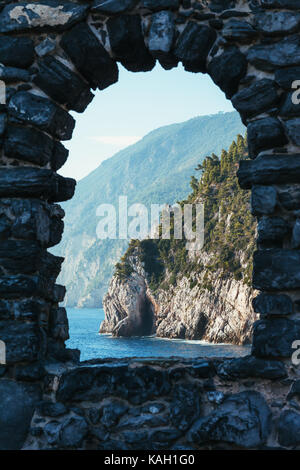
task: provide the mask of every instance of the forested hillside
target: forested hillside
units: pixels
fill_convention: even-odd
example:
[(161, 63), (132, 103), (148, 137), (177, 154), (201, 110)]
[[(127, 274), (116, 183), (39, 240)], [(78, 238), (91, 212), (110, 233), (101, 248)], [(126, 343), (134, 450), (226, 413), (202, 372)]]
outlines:
[[(212, 152), (220, 152), (222, 148), (229, 146), (237, 134), (245, 130), (237, 113), (233, 112), (207, 116), (201, 116), (185, 122), (164, 127), (153, 131), (136, 144), (129, 147), (104, 162), (94, 171), (78, 183), (74, 198), (62, 205), (66, 212), (65, 231), (62, 242), (54, 252), (66, 258), (59, 282), (67, 286), (66, 304), (70, 306), (85, 306), (94, 307), (99, 306), (103, 295), (107, 290), (116, 263), (129, 244), (125, 240), (96, 240), (96, 229), (99, 219), (96, 215), (96, 208), (103, 203), (113, 204), (117, 209), (119, 196), (124, 195), (128, 196), (128, 204), (142, 203), (150, 208), (151, 203), (166, 203), (171, 204), (186, 197), (189, 193), (189, 180), (191, 174), (198, 174), (193, 168)], [(88, 158), (88, 151), (84, 158)]]
[[(196, 167), (201, 172), (201, 176), (197, 178), (193, 175), (190, 182), (192, 190), (188, 197), (180, 202), (182, 206), (186, 203), (204, 203), (205, 211), (205, 240), (203, 249), (197, 252), (186, 250), (186, 239), (177, 240), (173, 237), (169, 240), (160, 239), (132, 240), (125, 254), (116, 266), (115, 274), (108, 293), (104, 300), (106, 320), (102, 326), (102, 331), (111, 331), (117, 335), (126, 336), (125, 319), (130, 335), (134, 334), (130, 317), (133, 313), (125, 306), (140, 305), (140, 316), (154, 319), (152, 326), (158, 336), (194, 339), (203, 339), (216, 342), (244, 343), (250, 340), (252, 323), (255, 317), (251, 304), (252, 292), (251, 288), (252, 256), (255, 245), (255, 221), (250, 212), (250, 193), (240, 189), (236, 175), (239, 160), (247, 158), (247, 146), (246, 139), (239, 135), (227, 150), (222, 150), (219, 158), (214, 152)], [(134, 301), (135, 296), (139, 296), (139, 301)]]

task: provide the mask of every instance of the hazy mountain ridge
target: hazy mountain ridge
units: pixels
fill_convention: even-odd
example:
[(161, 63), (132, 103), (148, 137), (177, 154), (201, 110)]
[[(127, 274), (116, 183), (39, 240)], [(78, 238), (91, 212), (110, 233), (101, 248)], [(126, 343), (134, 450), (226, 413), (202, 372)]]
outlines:
[[(223, 150), (220, 157), (214, 154), (206, 158), (197, 168), (202, 172), (199, 180), (194, 175), (191, 179), (192, 191), (186, 200), (180, 202), (182, 209), (185, 203), (193, 204), (204, 203), (205, 227), (204, 247), (200, 250), (187, 251), (186, 239), (175, 239), (171, 229), (171, 239), (160, 239), (131, 240), (127, 250), (118, 263), (107, 293), (103, 299), (105, 318), (99, 330), (103, 333), (111, 333), (115, 336), (145, 336), (155, 334), (160, 337), (200, 340), (218, 343), (246, 344), (251, 342), (253, 323), (257, 318), (252, 306), (254, 292), (251, 285), (253, 252), (255, 248), (255, 221), (250, 211), (250, 194), (239, 187), (236, 174), (240, 160), (248, 158), (247, 143), (240, 134), (227, 151)], [(171, 215), (171, 227), (174, 227), (174, 215)], [(194, 214), (194, 225), (196, 228), (196, 218)]]
[(68, 287), (65, 302), (68, 306), (81, 306), (92, 307), (99, 306), (103, 295), (106, 291), (116, 263), (129, 243), (123, 240), (96, 240), (96, 228), (100, 219), (96, 216), (96, 208), (103, 203), (117, 204), (120, 195), (127, 195), (129, 205), (138, 202), (145, 204), (149, 207), (151, 203), (173, 203), (186, 197), (190, 191), (189, 181), (196, 165), (212, 152), (219, 153), (222, 148), (228, 147), (237, 134), (243, 132), (244, 128), (237, 113), (232, 112), (197, 117), (185, 122), (162, 127), (151, 132), (137, 143), (128, 147), (102, 163), (99, 167), (78, 183), (74, 198), (62, 205), (66, 212), (64, 237), (60, 245), (52, 251), (66, 258), (58, 281)]

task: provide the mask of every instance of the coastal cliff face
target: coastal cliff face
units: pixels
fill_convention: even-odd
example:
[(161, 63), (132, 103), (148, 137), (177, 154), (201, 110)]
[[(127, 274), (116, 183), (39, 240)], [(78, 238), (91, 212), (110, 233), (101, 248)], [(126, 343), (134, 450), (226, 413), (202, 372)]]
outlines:
[(221, 279), (217, 274), (211, 278), (213, 290), (203, 289), (200, 284), (190, 289), (190, 281), (186, 278), (182, 278), (170, 292), (159, 292), (157, 304), (159, 308), (157, 318), (157, 336), (161, 337), (191, 339), (191, 340), (200, 339), (214, 343), (246, 344), (251, 342), (252, 326), (257, 317), (252, 308), (253, 290), (241, 282), (233, 279)]
[(200, 167), (202, 174), (199, 181), (193, 176), (190, 184), (194, 192), (183, 202), (194, 203), (204, 202), (205, 210), (205, 245), (200, 251), (187, 251), (186, 240), (132, 240), (127, 251), (118, 264), (107, 294), (104, 298), (103, 303), (106, 316), (100, 331), (118, 336), (136, 336), (150, 334), (155, 332), (158, 337), (200, 340), (217, 343), (245, 344), (251, 342), (252, 326), (257, 317), (252, 306), (252, 299), (256, 294), (250, 286), (252, 267), (251, 260), (254, 247), (255, 224), (249, 210), (249, 194), (244, 194), (238, 186), (235, 175), (236, 163), (247, 156), (247, 142), (239, 135), (237, 141), (232, 143), (228, 152), (223, 151), (220, 159), (214, 154), (206, 159)]
[(139, 261), (139, 257), (131, 257), (131, 261), (133, 268), (132, 274), (127, 278), (125, 282), (117, 276), (113, 276), (108, 293), (104, 296), (103, 303), (105, 310), (105, 319), (100, 328), (100, 333), (111, 333), (116, 336), (141, 336), (152, 335), (156, 331), (155, 324), (154, 305), (150, 300), (148, 284), (145, 272)]
[(160, 288), (153, 292), (149, 286), (148, 276), (144, 269), (140, 260), (140, 255), (137, 251), (135, 255), (131, 257), (130, 262), (133, 270), (127, 279), (120, 279), (117, 274), (112, 279), (108, 292), (104, 298), (103, 302), (105, 313), (105, 319), (100, 328), (100, 333), (111, 333), (115, 336), (134, 336), (147, 335), (155, 333), (157, 337), (186, 339), (193, 340), (203, 340), (216, 343), (246, 344), (251, 342), (252, 330), (252, 325), (258, 317), (253, 310), (252, 303), (254, 291), (242, 281), (238, 281), (231, 277), (223, 279), (220, 272), (213, 273), (210, 277), (208, 286), (205, 273), (192, 272), (190, 277), (183, 276), (172, 286), (167, 290)]
[(109, 239), (99, 240), (96, 235), (99, 219), (96, 215), (97, 208), (102, 204), (108, 202), (118, 208), (118, 199), (120, 195), (128, 195), (128, 206), (135, 203), (144, 203), (149, 209), (152, 202), (160, 204), (167, 203), (171, 204), (186, 197), (189, 192), (189, 178), (197, 164), (203, 160), (208, 153), (221, 151), (223, 145), (228, 146), (237, 134), (245, 129), (238, 114), (234, 112), (206, 116), (199, 116), (188, 121), (162, 127), (151, 132), (138, 142), (119, 152), (105, 161), (89, 175), (78, 182), (74, 198), (62, 204), (66, 214), (64, 236), (59, 246), (52, 249), (53, 255), (65, 257), (58, 283), (67, 287), (63, 306), (83, 308), (95, 308), (101, 305), (103, 297), (108, 289), (110, 280), (114, 272), (114, 266), (128, 247), (128, 242), (120, 239), (113, 240)]

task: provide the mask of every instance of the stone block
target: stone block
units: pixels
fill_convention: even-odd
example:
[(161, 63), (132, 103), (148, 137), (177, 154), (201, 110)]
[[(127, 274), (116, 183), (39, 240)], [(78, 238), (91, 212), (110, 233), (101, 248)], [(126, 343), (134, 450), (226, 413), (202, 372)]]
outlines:
[(232, 46), (227, 48), (222, 54), (212, 59), (208, 66), (208, 72), (213, 80), (225, 93), (228, 99), (232, 97), (238, 90), (241, 79), (246, 75), (247, 69), (247, 61), (245, 56), (241, 53), (237, 47)]
[[(233, 10), (236, 6), (236, 0), (211, 0), (209, 4), (209, 8), (212, 12), (221, 13), (220, 17), (221, 16), (227, 18), (228, 18), (232, 15), (237, 15), (237, 17), (239, 13), (237, 10)], [(227, 11), (225, 10), (229, 10), (229, 12)]]
[(209, 52), (213, 45), (216, 39), (216, 32), (211, 28), (205, 25), (200, 25), (195, 22), (189, 21), (177, 41), (174, 52), (175, 57), (183, 63), (185, 70), (192, 72), (206, 72), (206, 63)]
[(285, 8), (293, 10), (293, 9), (297, 10), (300, 9), (300, 0), (261, 0), (262, 7), (267, 8)]
[(258, 235), (257, 240), (258, 243), (275, 243), (277, 242), (281, 244), (285, 236), (290, 232), (290, 228), (286, 220), (280, 217), (275, 216), (271, 217), (264, 216), (259, 220), (257, 228)]
[(300, 336), (300, 322), (298, 321), (290, 320), (286, 318), (274, 318), (261, 320), (254, 323), (252, 350), (252, 354), (257, 357), (274, 357), (291, 358), (294, 351), (291, 346), (295, 340), (299, 340)]
[(192, 383), (180, 383), (173, 389), (170, 406), (170, 421), (173, 426), (181, 431), (185, 431), (190, 428), (196, 419), (199, 418), (201, 409), (201, 392), (199, 388)]
[(6, 67), (2, 65), (0, 65), (0, 79), (6, 83), (7, 84), (19, 82), (29, 82), (31, 77), (30, 73), (26, 70), (20, 68), (12, 67)]
[(215, 375), (215, 371), (212, 362), (208, 362), (207, 360), (194, 361), (190, 369), (190, 374), (196, 378), (209, 378)]
[(5, 5), (0, 14), (0, 33), (14, 33), (33, 31), (47, 31), (52, 30), (59, 31), (67, 29), (73, 24), (80, 21), (85, 18), (88, 9), (88, 5), (81, 5), (77, 3), (67, 1), (62, 4), (56, 0), (42, 0), (31, 3), (25, 2), (12, 3)]
[(170, 69), (179, 62), (176, 60), (172, 52), (171, 52), (175, 35), (175, 31), (174, 14), (169, 11), (162, 11), (152, 15), (151, 20), (151, 25), (149, 33), (149, 41), (148, 46), (151, 53), (155, 58), (159, 59), (161, 64), (165, 69)]
[(64, 404), (57, 402), (44, 401), (39, 404), (38, 409), (38, 413), (42, 416), (54, 417), (55, 418), (59, 416), (61, 416), (67, 413), (69, 411), (68, 410)]
[(278, 422), (278, 440), (279, 444), (285, 447), (293, 447), (297, 446), (300, 442), (300, 414), (292, 410), (286, 410), (281, 413)]
[(46, 202), (33, 199), (13, 199), (0, 199), (0, 211), (2, 214), (0, 217), (0, 235), (2, 239), (7, 239), (10, 235), (17, 239), (30, 240), (38, 240), (41, 245), (47, 247), (55, 245), (60, 241), (63, 229), (63, 221), (64, 211), (56, 209), (60, 206), (47, 204)]
[(1, 214), (0, 217), (0, 239), (5, 239), (9, 237), (11, 233), (11, 221), (5, 214)]
[(118, 14), (131, 10), (137, 5), (138, 1), (139, 0), (94, 0), (93, 2), (92, 11), (110, 15), (111, 14)]
[(241, 160), (238, 172), (239, 184), (244, 189), (250, 189), (253, 185), (258, 184), (270, 185), (273, 184), (281, 184), (298, 183), (300, 176), (300, 154), (265, 154), (260, 156), (253, 160)]
[(61, 140), (67, 140), (71, 139), (75, 124), (74, 118), (64, 110), (48, 99), (26, 91), (20, 91), (13, 95), (9, 102), (8, 106), (9, 118), (11, 122), (22, 123), (24, 122), (37, 127), (47, 132)]
[(209, 441), (223, 442), (233, 443), (243, 448), (251, 448), (260, 446), (265, 443), (270, 432), (271, 428), (271, 412), (261, 393), (250, 390), (235, 394), (230, 396), (209, 415), (199, 419), (192, 427), (188, 434), (188, 441), (200, 445)]
[(166, 9), (178, 9), (180, 4), (180, 0), (141, 0), (141, 6), (150, 10), (153, 11), (161, 10)]
[(14, 276), (6, 276), (0, 276), (0, 294), (2, 298), (7, 299), (23, 297), (30, 297), (38, 293), (38, 276), (26, 276), (22, 275)]
[(28, 387), (23, 384), (7, 379), (2, 379), (0, 382), (0, 400), (1, 404), (0, 411), (0, 450), (17, 450), (21, 448), (27, 436), (30, 427), (30, 423), (34, 412), (35, 404), (37, 400), (37, 396), (32, 393)]
[(271, 214), (274, 212), (277, 202), (277, 192), (274, 187), (266, 186), (262, 186), (256, 185), (252, 187), (251, 200), (251, 210), (252, 214), (256, 216), (267, 215)]
[(42, 57), (50, 53), (55, 51), (56, 47), (56, 41), (50, 38), (46, 38), (35, 47), (35, 51), (38, 56), (41, 57)]
[(34, 83), (50, 97), (57, 102), (65, 106), (69, 109), (82, 113), (95, 96), (90, 92), (89, 88), (81, 78), (58, 60), (51, 56), (47, 56), (38, 62), (39, 70), (34, 79)]
[(96, 402), (103, 398), (110, 396), (114, 396), (128, 400), (132, 403), (137, 405), (151, 399), (163, 396), (170, 392), (170, 384), (167, 378), (166, 371), (162, 370), (158, 370), (150, 366), (145, 366), (129, 369), (127, 363), (121, 362), (112, 365), (106, 364), (91, 368), (87, 367), (80, 367), (64, 374), (61, 379), (57, 393), (58, 400), (63, 402), (72, 401), (79, 401), (83, 399), (93, 402)]
[(252, 302), (254, 311), (263, 315), (277, 315), (279, 316), (284, 315), (288, 315), (293, 313), (293, 303), (291, 299), (288, 295), (282, 294), (277, 295), (268, 293), (262, 293), (255, 297)]
[(296, 118), (290, 119), (286, 121), (285, 120), (283, 124), (287, 134), (293, 144), (297, 146), (300, 146), (300, 117)]
[[(118, 424), (120, 419), (128, 410), (128, 405), (123, 401), (116, 399), (112, 399), (108, 401), (110, 402), (106, 402), (102, 409), (102, 415), (101, 422), (104, 427), (109, 430), (112, 427)], [(120, 427), (124, 427), (125, 422), (120, 423)], [(126, 425), (130, 424), (126, 419)]]
[(50, 333), (52, 337), (65, 341), (69, 339), (69, 324), (66, 311), (65, 308), (60, 307), (60, 308), (53, 309), (51, 310), (50, 319)]
[(300, 381), (299, 379), (292, 383), (292, 384), (289, 392), (287, 398), (288, 400), (292, 400), (294, 397), (299, 398), (300, 398)]
[(65, 163), (66, 162), (69, 155), (69, 150), (64, 147), (60, 142), (55, 141), (54, 143), (54, 147), (51, 159), (51, 167), (54, 171), (58, 171)]
[(217, 374), (223, 379), (228, 380), (250, 378), (260, 378), (273, 380), (287, 377), (287, 373), (283, 362), (272, 360), (266, 360), (257, 358), (250, 355), (241, 358), (229, 359), (221, 361), (217, 367)]
[(255, 16), (254, 24), (257, 29), (267, 36), (273, 36), (284, 35), (293, 33), (297, 31), (300, 25), (300, 14), (295, 12), (281, 11), (274, 11), (270, 12), (258, 12)]
[(291, 93), (286, 93), (283, 98), (283, 103), (278, 114), (282, 117), (287, 118), (300, 117), (300, 108), (299, 104), (294, 103), (293, 96), (294, 91), (289, 92)]
[(79, 416), (71, 417), (64, 421), (61, 428), (60, 439), (60, 445), (64, 448), (77, 448), (81, 446), (83, 440), (87, 435), (89, 430), (88, 425), (86, 421), (83, 417)]
[(0, 324), (0, 339), (6, 343), (6, 361), (8, 365), (20, 362), (35, 362), (38, 358), (40, 347), (40, 341), (38, 329), (35, 324), (15, 321), (2, 321)]
[(34, 274), (38, 269), (41, 263), (42, 251), (39, 244), (37, 242), (28, 240), (3, 240), (0, 245), (0, 266), (5, 273), (10, 274)]
[(48, 300), (53, 301), (53, 296), (54, 282), (50, 282), (50, 279), (44, 280), (41, 276), (35, 275), (34, 276), (28, 275), (20, 275), (0, 275), (0, 295), (2, 299), (16, 299), (32, 297), (42, 297)]
[(66, 293), (66, 289), (65, 286), (59, 285), (55, 285), (54, 288), (54, 299), (53, 297), (54, 302), (55, 302), (59, 303), (63, 301)]
[(44, 434), (46, 438), (47, 443), (51, 446), (56, 446), (59, 442), (61, 430), (61, 423), (57, 421), (50, 421), (48, 422), (47, 422), (44, 428)]
[(247, 128), (248, 142), (249, 154), (250, 158), (255, 158), (260, 151), (271, 149), (278, 147), (281, 147), (288, 143), (288, 140), (284, 132), (283, 126), (279, 120), (273, 117), (269, 117), (254, 121), (249, 123)]
[(230, 19), (225, 25), (222, 32), (223, 37), (230, 41), (237, 41), (240, 43), (248, 43), (253, 41), (253, 40), (258, 34), (257, 30), (255, 30), (251, 24), (246, 21), (243, 21), (235, 19)]
[(110, 57), (108, 53), (96, 37), (92, 32), (88, 25), (82, 23), (77, 25), (63, 35), (60, 44), (63, 49), (71, 59), (77, 69), (92, 87), (102, 90), (117, 82), (119, 74), (116, 62)]
[(27, 365), (20, 365), (15, 367), (15, 379), (19, 381), (32, 382), (40, 381), (44, 377), (46, 372), (42, 365), (38, 362), (35, 363)]
[(268, 250), (259, 250), (254, 253), (253, 264), (253, 287), (259, 290), (276, 291), (298, 289), (300, 288), (300, 251), (295, 250), (273, 249)]
[(300, 246), (300, 220), (298, 217), (295, 221), (293, 228), (292, 234), (291, 247), (294, 248), (299, 248)]
[(278, 186), (278, 199), (281, 206), (285, 209), (289, 211), (297, 211), (299, 210), (300, 202), (300, 189), (299, 185), (281, 185), (283, 186)]
[[(60, 272), (62, 263), (63, 263), (64, 259), (65, 258), (55, 256), (50, 253), (46, 252), (43, 252), (43, 254), (40, 268), (39, 269), (40, 275), (45, 279), (51, 280), (54, 284)], [(53, 292), (52, 294), (52, 299), (53, 297)], [(54, 290), (54, 285), (53, 288)]]
[(42, 197), (54, 202), (67, 200), (72, 198), (74, 193), (76, 184), (75, 180), (68, 178), (64, 178), (50, 170), (46, 169), (40, 169), (28, 167), (20, 167), (18, 168), (9, 168), (0, 174), (0, 197), (30, 197), (35, 198)]
[(7, 117), (6, 113), (1, 113), (0, 116), (0, 136), (2, 137), (6, 130), (7, 124)]
[(4, 152), (7, 157), (24, 160), (37, 165), (43, 166), (51, 162), (54, 144), (54, 141), (47, 135), (33, 128), (17, 126), (13, 124), (9, 124), (7, 130), (4, 142)]
[(257, 81), (251, 85), (245, 88), (236, 94), (232, 98), (232, 103), (233, 105), (241, 115), (243, 119), (246, 119), (265, 112), (275, 106), (278, 102), (278, 98), (276, 86), (274, 81), (269, 79), (262, 79)]
[(32, 39), (25, 37), (11, 37), (4, 35), (0, 35), (0, 63), (6, 66), (16, 67), (20, 68), (24, 68), (28, 67), (33, 64), (34, 58), (34, 44)]
[(126, 69), (133, 72), (145, 71), (149, 71), (153, 69), (155, 65), (155, 60), (151, 55), (145, 45), (144, 38), (142, 30), (141, 19), (139, 15), (124, 15), (113, 18), (109, 18), (107, 25), (111, 48), (116, 59), (121, 62)]
[(267, 71), (272, 71), (280, 67), (288, 67), (300, 64), (300, 39), (299, 35), (291, 35), (293, 36), (288, 36), (280, 41), (269, 44), (265, 44), (255, 45), (250, 48), (247, 54), (247, 58), (250, 63), (259, 69)]
[(48, 319), (49, 309), (49, 304), (41, 300), (37, 299), (23, 299), (13, 303), (13, 310), (15, 319), (24, 321), (33, 320), (36, 322), (42, 320), (43, 317), (46, 317), (46, 321)]
[(286, 90), (291, 91), (292, 87), (292, 83), (297, 80), (299, 80), (300, 74), (300, 66), (296, 66), (294, 67), (290, 67), (282, 69), (279, 69), (275, 71), (275, 80), (277, 84), (281, 87)]

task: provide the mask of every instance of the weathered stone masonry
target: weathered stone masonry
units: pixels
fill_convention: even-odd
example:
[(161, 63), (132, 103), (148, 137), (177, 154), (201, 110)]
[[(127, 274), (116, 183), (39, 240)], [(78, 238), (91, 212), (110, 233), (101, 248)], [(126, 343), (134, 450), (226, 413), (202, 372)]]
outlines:
[[(186, 448), (257, 448), (268, 446), (291, 448), (300, 445), (299, 380), (297, 369), (291, 365), (292, 343), (300, 337), (300, 105), (293, 102), (292, 82), (300, 79), (300, 0), (103, 0), (68, 2), (54, 0), (13, 2), (3, 0), (0, 5), (0, 78), (6, 85), (6, 104), (1, 104), (0, 119), (1, 156), (0, 161), (0, 337), (7, 345), (7, 364), (0, 367), (0, 448), (143, 448), (158, 449), (179, 446)], [(232, 101), (247, 126), (251, 160), (242, 162), (238, 174), (241, 187), (252, 190), (252, 212), (258, 219), (258, 249), (254, 257), (253, 286), (262, 293), (254, 300), (255, 310), (262, 315), (254, 330), (252, 356), (242, 360), (222, 361), (127, 361), (77, 365), (79, 352), (66, 349), (64, 343), (68, 336), (68, 323), (65, 310), (58, 306), (66, 290), (55, 283), (63, 260), (48, 253), (46, 249), (59, 243), (63, 230), (63, 211), (57, 203), (72, 198), (76, 182), (56, 174), (69, 155), (61, 141), (71, 139), (75, 123), (68, 111), (83, 112), (94, 97), (91, 89), (103, 89), (118, 81), (118, 62), (132, 72), (152, 70), (157, 59), (166, 70), (182, 62), (187, 71), (207, 73)]]

